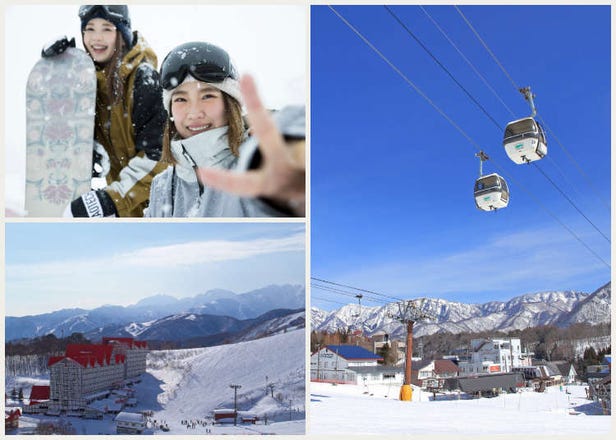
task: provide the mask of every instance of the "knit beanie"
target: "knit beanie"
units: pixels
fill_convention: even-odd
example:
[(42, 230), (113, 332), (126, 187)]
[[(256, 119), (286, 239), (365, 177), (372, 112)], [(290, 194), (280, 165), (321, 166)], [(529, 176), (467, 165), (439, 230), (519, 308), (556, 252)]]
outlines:
[(80, 7), (79, 16), (81, 20), (81, 28), (82, 34), (89, 21), (95, 18), (101, 18), (114, 24), (117, 30), (122, 36), (125, 43), (128, 48), (132, 47), (133, 39), (133, 35), (131, 27), (131, 22), (127, 5), (86, 5)]

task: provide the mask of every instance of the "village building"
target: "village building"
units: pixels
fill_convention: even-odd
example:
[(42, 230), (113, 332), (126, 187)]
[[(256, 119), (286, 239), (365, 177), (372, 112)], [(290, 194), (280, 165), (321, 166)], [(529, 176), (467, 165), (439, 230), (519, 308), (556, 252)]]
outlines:
[(443, 389), (446, 379), (457, 377), (459, 372), (458, 366), (452, 361), (448, 359), (438, 359), (436, 360), (424, 360), (412, 363), (411, 379), (411, 383), (425, 389)]
[(471, 340), (469, 351), (469, 359), (459, 361), (460, 375), (474, 375), (483, 374), (506, 373), (510, 372), (519, 367), (531, 366), (531, 358), (530, 354), (522, 351), (521, 343), (519, 338), (513, 338), (509, 339), (475, 339)]
[(21, 409), (17, 407), (5, 407), (5, 432), (7, 432), (19, 428), (19, 419), (21, 416)]
[(103, 344), (68, 344), (64, 356), (51, 357), (48, 362), (50, 370), (50, 408), (51, 412), (82, 410), (89, 404), (99, 399), (107, 397), (110, 389), (121, 388), (125, 380), (145, 372), (145, 362), (147, 354), (147, 345), (143, 342), (132, 341), (132, 338), (104, 338)]
[(311, 380), (322, 382), (362, 384), (385, 383), (402, 383), (404, 372), (402, 368), (381, 366), (377, 362), (382, 361), (381, 357), (362, 347), (353, 345), (327, 345), (311, 355)]
[(119, 434), (140, 434), (146, 429), (147, 421), (144, 415), (140, 413), (125, 412), (121, 412), (115, 417), (116, 427), (116, 432)]
[(33, 385), (30, 394), (29, 403), (23, 407), (23, 413), (45, 413), (49, 409), (50, 393), (50, 385)]

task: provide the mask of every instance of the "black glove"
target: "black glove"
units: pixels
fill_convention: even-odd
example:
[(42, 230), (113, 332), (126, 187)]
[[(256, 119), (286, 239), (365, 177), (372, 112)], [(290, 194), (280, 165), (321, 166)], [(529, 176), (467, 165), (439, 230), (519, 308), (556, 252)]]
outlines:
[(110, 161), (109, 156), (104, 148), (101, 144), (94, 140), (93, 145), (92, 175), (92, 176), (96, 178), (101, 178), (106, 177), (110, 170)]
[(108, 193), (103, 190), (98, 190), (96, 191), (90, 191), (73, 201), (71, 203), (64, 212), (64, 217), (117, 217), (117, 212), (116, 207)]
[(67, 37), (63, 36), (51, 41), (44, 46), (42, 50), (41, 55), (43, 58), (47, 58), (55, 56), (60, 54), (64, 52), (67, 48), (71, 47), (75, 48), (75, 39), (73, 38), (69, 41)]

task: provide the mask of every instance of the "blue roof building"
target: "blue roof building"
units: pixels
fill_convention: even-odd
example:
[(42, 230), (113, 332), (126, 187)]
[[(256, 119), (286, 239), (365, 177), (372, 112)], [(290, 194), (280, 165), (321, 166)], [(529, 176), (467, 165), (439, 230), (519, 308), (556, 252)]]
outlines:
[(374, 353), (362, 347), (354, 345), (328, 345), (324, 348), (331, 352), (336, 354), (344, 359), (348, 361), (364, 362), (368, 362), (376, 364), (378, 360), (382, 360), (382, 358)]
[(403, 370), (399, 368), (385, 367), (377, 364), (383, 358), (362, 347), (354, 345), (327, 345), (311, 355), (311, 380), (323, 382), (344, 383), (366, 383), (403, 382)]

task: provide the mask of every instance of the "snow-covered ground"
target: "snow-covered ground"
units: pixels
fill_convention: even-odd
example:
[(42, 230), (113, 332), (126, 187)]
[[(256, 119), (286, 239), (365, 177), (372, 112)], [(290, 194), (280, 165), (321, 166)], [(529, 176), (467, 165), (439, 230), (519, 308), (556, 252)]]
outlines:
[(493, 398), (465, 399), (463, 394), (459, 400), (457, 394), (437, 395), (437, 401), (432, 401), (432, 394), (414, 388), (413, 401), (409, 402), (398, 400), (399, 386), (374, 386), (336, 385), (310, 382), (309, 434), (333, 434), (426, 435), (430, 434), (463, 436), (468, 435), (513, 435), (530, 438), (540, 435), (579, 435), (585, 438), (607, 438), (612, 425), (610, 416), (602, 416), (600, 407), (585, 398), (585, 386), (578, 386), (550, 387), (543, 393), (526, 390), (513, 394), (504, 394)]
[[(139, 404), (135, 407), (125, 409), (132, 412), (152, 411), (151, 420), (169, 426), (169, 431), (165, 432), (153, 427), (154, 423), (150, 423), (146, 434), (304, 434), (305, 427), (305, 331), (301, 329), (279, 334), (270, 337), (252, 341), (206, 348), (183, 350), (154, 351), (149, 354), (147, 370), (140, 383), (134, 386)], [(234, 408), (234, 392), (230, 384), (241, 385), (237, 394), (237, 406), (240, 413), (245, 412), (257, 415), (261, 421), (254, 425), (212, 425), (214, 408)], [(115, 425), (112, 415), (105, 415), (104, 420), (86, 420), (75, 417), (63, 417), (64, 424), (70, 423), (76, 434), (115, 434)], [(37, 424), (42, 421), (58, 422), (58, 418), (25, 414), (21, 419), (19, 431), (10, 433), (25, 434), (33, 431)], [(42, 384), (41, 379), (15, 378), (7, 377), (5, 382), (7, 389), (22, 386), (27, 398), (31, 384)], [(189, 428), (181, 421), (202, 421)], [(273, 385), (273, 398), (271, 387), (266, 389), (266, 382)]]

